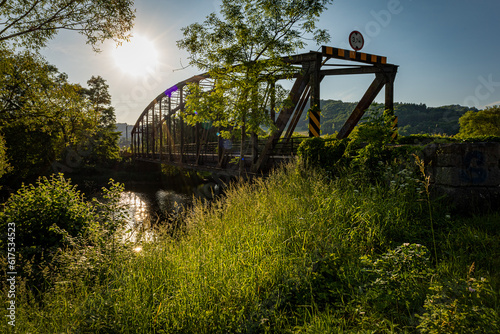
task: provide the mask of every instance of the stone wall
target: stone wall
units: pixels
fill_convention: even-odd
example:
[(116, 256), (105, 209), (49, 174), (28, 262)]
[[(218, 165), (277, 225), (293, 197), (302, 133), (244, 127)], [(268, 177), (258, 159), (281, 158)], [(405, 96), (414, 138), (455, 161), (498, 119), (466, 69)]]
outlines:
[(484, 142), (481, 143), (428, 144), (423, 151), (424, 161), (431, 177), (434, 193), (438, 195), (446, 194), (457, 210), (462, 211), (471, 211), (475, 213), (489, 209), (500, 209), (500, 143)]

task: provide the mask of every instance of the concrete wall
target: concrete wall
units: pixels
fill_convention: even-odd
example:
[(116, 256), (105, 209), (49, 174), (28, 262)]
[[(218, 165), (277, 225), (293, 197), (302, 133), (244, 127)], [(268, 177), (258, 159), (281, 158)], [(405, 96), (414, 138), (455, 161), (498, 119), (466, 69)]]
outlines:
[(424, 159), (428, 172), (431, 176), (431, 182), (436, 195), (446, 194), (458, 211), (468, 211), (479, 212), (491, 208), (500, 209), (500, 143), (493, 143), (485, 142), (482, 143), (428, 144), (423, 151)]

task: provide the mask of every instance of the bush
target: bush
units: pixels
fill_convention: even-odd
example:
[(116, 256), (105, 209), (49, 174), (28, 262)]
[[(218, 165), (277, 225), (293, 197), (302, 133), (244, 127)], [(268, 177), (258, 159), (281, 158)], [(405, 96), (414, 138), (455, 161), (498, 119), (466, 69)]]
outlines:
[(365, 266), (365, 271), (370, 278), (370, 282), (363, 287), (365, 294), (363, 297), (372, 305), (395, 318), (401, 316), (405, 313), (411, 315), (416, 312), (425, 299), (427, 284), (433, 272), (430, 265), (430, 253), (424, 245), (406, 243), (396, 248), (390, 250), (381, 256), (374, 260), (368, 257), (363, 257), (362, 261)]
[(334, 171), (346, 165), (349, 162), (344, 157), (344, 153), (349, 142), (349, 139), (338, 140), (336, 139), (313, 138), (302, 141), (297, 151), (303, 166), (308, 168), (321, 167), (325, 168), (330, 171)]
[(500, 329), (498, 321), (498, 313), (495, 308), (489, 305), (488, 301), (495, 298), (495, 294), (485, 277), (478, 280), (474, 278), (470, 278), (466, 280), (452, 280), (434, 283), (430, 288), (431, 292), (425, 301), (424, 306), (426, 311), (423, 315), (419, 316), (420, 322), (417, 328), (422, 333), (498, 333)]
[[(65, 179), (63, 175), (52, 175), (49, 179), (44, 177), (39, 179), (35, 185), (22, 186), (16, 194), (12, 195), (4, 205), (4, 212), (0, 213), (0, 227), (3, 234), (7, 232), (8, 223), (15, 223), (15, 241), (16, 247), (24, 257), (38, 256), (45, 250), (52, 250), (61, 246), (63, 237), (59, 230), (63, 230), (73, 237), (84, 233), (95, 226), (93, 207), (84, 201), (83, 196), (70, 181)], [(2, 235), (0, 242), (1, 248), (5, 249), (6, 236)]]
[(11, 169), (10, 165), (8, 164), (6, 152), (5, 141), (2, 135), (0, 133), (0, 178)]

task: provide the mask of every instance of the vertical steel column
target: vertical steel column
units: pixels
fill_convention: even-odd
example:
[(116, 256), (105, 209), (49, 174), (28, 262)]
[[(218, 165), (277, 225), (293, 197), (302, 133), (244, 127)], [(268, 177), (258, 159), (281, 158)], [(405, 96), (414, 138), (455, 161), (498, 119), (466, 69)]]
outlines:
[(172, 149), (171, 145), (172, 141), (171, 122), (171, 98), (169, 95), (168, 99), (168, 103), (167, 108), (168, 108), (166, 117), (167, 129), (167, 135), (166, 139), (167, 141), (168, 159), (166, 159), (170, 162), (172, 158)]
[(149, 134), (149, 110), (147, 110), (145, 117), (146, 115), (146, 156), (149, 157), (150, 150), (149, 139), (150, 141)]
[(311, 73), (309, 85), (311, 90), (310, 97), (309, 126), (309, 137), (320, 137), (320, 112), (321, 114), (320, 105), (320, 73), (322, 58), (322, 54), (317, 52), (316, 59), (311, 64)]
[(155, 159), (156, 157), (156, 121), (155, 117), (156, 101), (153, 101), (152, 108), (152, 130), (151, 128), (152, 134), (152, 158)]
[[(133, 156), (135, 156), (134, 139), (135, 141), (135, 132), (136, 131), (132, 130), (131, 135), (131, 141), (130, 148)], [(135, 130), (135, 127), (134, 128)]]
[(141, 150), (141, 154), (144, 158), (145, 150), (146, 152), (145, 147), (146, 145), (144, 136), (145, 132), (144, 123), (144, 117), (142, 117), (141, 120), (141, 141), (142, 145)]
[(385, 109), (394, 110), (394, 84), (396, 73), (397, 67), (393, 66), (390, 67), (390, 72), (386, 73), (385, 95)]
[(183, 90), (184, 86), (179, 89), (180, 99), (180, 109), (179, 113), (180, 113), (179, 117), (180, 127), (180, 151), (181, 159), (180, 158), (181, 165), (184, 161), (184, 124), (182, 116), (184, 112), (184, 107), (183, 102), (184, 104), (183, 94)]
[(162, 159), (163, 153), (163, 118), (162, 109), (163, 103), (162, 105), (163, 98), (161, 98), (159, 102), (159, 140), (160, 152), (159, 156), (160, 162), (164, 159)]

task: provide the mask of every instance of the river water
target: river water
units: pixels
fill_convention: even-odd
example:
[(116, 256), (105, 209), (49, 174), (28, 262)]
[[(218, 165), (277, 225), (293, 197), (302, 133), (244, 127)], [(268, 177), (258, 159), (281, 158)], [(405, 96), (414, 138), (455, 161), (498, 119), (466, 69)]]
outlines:
[(141, 237), (147, 240), (153, 239), (152, 227), (159, 224), (167, 224), (172, 222), (184, 210), (189, 210), (192, 204), (195, 199), (210, 200), (219, 195), (226, 184), (209, 179), (199, 184), (191, 184), (187, 186), (179, 187), (178, 185), (165, 183), (144, 183), (138, 182), (125, 184), (125, 189), (121, 195), (121, 204), (125, 205), (129, 216), (126, 228), (128, 232), (126, 238), (131, 241), (138, 241)]

